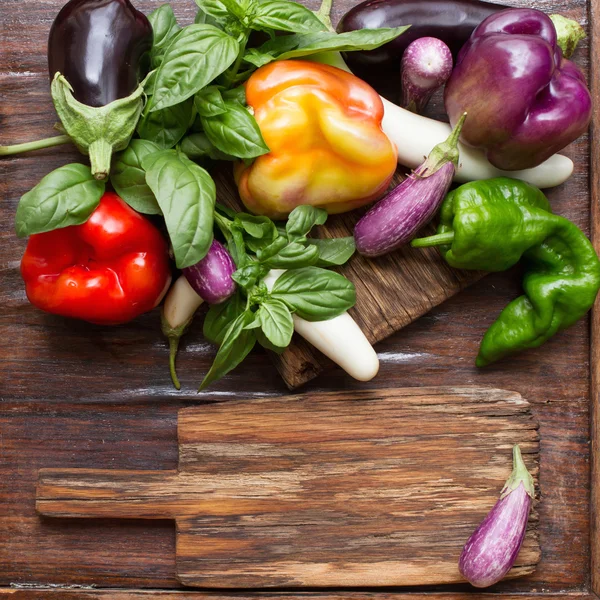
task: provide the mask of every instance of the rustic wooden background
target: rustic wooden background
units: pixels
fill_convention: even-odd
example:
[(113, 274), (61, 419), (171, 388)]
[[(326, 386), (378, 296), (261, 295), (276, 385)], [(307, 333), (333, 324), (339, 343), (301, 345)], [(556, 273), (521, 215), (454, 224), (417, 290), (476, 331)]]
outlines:
[[(92, 592), (93, 588), (156, 590), (150, 597), (182, 599), (198, 595), (164, 591), (179, 586), (174, 577), (175, 531), (169, 522), (70, 521), (38, 518), (34, 512), (36, 471), (44, 466), (138, 469), (173, 469), (177, 460), (176, 417), (178, 408), (243, 396), (250, 398), (283, 394), (287, 390), (265, 354), (256, 351), (237, 371), (200, 396), (195, 389), (213, 356), (213, 348), (202, 340), (198, 322), (182, 345), (179, 367), (184, 389), (178, 393), (171, 389), (167, 366), (167, 348), (161, 338), (157, 314), (150, 314), (125, 327), (105, 329), (40, 313), (27, 303), (17, 267), (25, 244), (13, 234), (13, 217), (19, 197), (51, 170), (78, 157), (71, 149), (61, 148), (0, 160), (0, 504), (0, 596), (14, 598), (48, 598), (50, 586), (60, 598), (146, 598), (147, 592)], [(590, 597), (590, 347), (589, 322), (584, 320), (543, 347), (480, 372), (472, 364), (481, 336), (500, 310), (520, 292), (520, 276), (517, 270), (485, 278), (377, 347), (382, 364), (380, 375), (369, 387), (437, 385), (485, 385), (516, 390), (530, 401), (541, 427), (540, 530), (543, 556), (537, 572), (527, 578), (501, 583), (495, 589), (511, 599), (528, 595), (548, 594), (560, 597)], [(25, 141), (53, 134), (54, 115), (48, 91), (45, 50), (48, 29), (63, 0), (2, 0), (0, 14), (0, 143)], [(590, 230), (589, 141), (585, 135), (566, 152), (575, 160), (576, 174), (567, 184), (549, 194), (554, 210)], [(532, 5), (588, 23), (588, 8), (584, 1), (536, 0)], [(338, 370), (331, 370), (307, 386), (312, 391), (362, 388)], [(195, 9), (192, 0), (173, 0), (182, 22), (190, 22)], [(589, 45), (585, 40), (574, 58), (589, 75)], [(338, 0), (334, 9), (337, 19), (355, 0)], [(136, 4), (148, 12), (160, 4), (159, 0), (138, 0)], [(468, 586), (435, 597), (456, 600)], [(435, 590), (425, 589), (406, 596), (422, 600)], [(594, 0), (595, 27), (600, 34), (599, 7)], [(291, 600), (294, 593), (271, 596)], [(318, 592), (302, 598), (323, 598)]]

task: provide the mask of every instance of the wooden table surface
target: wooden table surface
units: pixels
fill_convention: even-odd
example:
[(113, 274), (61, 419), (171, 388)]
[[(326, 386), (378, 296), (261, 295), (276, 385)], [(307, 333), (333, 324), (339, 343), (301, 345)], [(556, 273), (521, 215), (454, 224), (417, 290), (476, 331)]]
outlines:
[[(0, 598), (182, 598), (203, 596), (202, 592), (167, 591), (182, 588), (175, 578), (175, 530), (169, 522), (72, 521), (39, 518), (34, 511), (36, 472), (43, 467), (74, 467), (134, 469), (173, 469), (177, 460), (176, 418), (179, 408), (208, 402), (286, 394), (286, 388), (265, 354), (255, 351), (243, 365), (208, 391), (196, 395), (196, 386), (209, 365), (215, 350), (201, 338), (201, 322), (196, 323), (182, 345), (179, 366), (184, 389), (178, 393), (171, 388), (167, 365), (167, 348), (161, 337), (157, 312), (124, 327), (102, 328), (43, 314), (27, 304), (18, 268), (25, 243), (12, 233), (17, 199), (49, 171), (79, 157), (71, 148), (60, 148), (0, 160), (0, 514)], [(499, 584), (493, 589), (507, 598), (523, 598), (521, 594), (566, 597), (592, 597), (591, 553), (590, 322), (585, 319), (540, 348), (481, 371), (473, 365), (480, 338), (498, 313), (520, 290), (520, 272), (516, 269), (504, 274), (490, 275), (378, 346), (382, 372), (368, 387), (452, 385), (490, 386), (515, 390), (530, 401), (540, 425), (541, 451), (539, 520), (543, 557), (536, 572), (528, 577)], [(49, 27), (63, 0), (2, 0), (0, 15), (0, 144), (52, 136), (55, 117), (49, 95), (45, 47)], [(585, 135), (565, 152), (575, 160), (575, 174), (564, 186), (548, 193), (555, 210), (590, 231), (589, 138)], [(365, 385), (349, 380), (340, 370), (328, 371), (306, 387), (313, 391), (360, 389)], [(589, 8), (583, 0), (562, 3), (558, 0), (532, 3), (548, 12), (560, 12), (587, 25)], [(452, 600), (465, 596), (468, 586), (439, 590), (393, 590), (414, 600), (434, 597)], [(314, 591), (302, 598), (392, 598), (390, 589), (377, 594)], [(175, 11), (183, 23), (190, 22), (195, 11), (192, 0), (174, 0)], [(589, 75), (589, 44), (584, 40), (575, 58)], [(159, 0), (137, 0), (136, 5), (147, 13), (160, 4)], [(339, 0), (333, 10), (337, 19), (355, 0)], [(592, 6), (599, 35), (600, 5)], [(290, 600), (296, 595), (291, 591), (270, 596)], [(231, 598), (229, 592), (212, 598)]]

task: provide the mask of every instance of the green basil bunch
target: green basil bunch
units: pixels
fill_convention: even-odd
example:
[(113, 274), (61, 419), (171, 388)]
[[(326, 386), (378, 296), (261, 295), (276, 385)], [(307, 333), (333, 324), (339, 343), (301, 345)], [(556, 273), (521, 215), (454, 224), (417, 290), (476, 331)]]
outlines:
[[(238, 285), (237, 293), (224, 303), (211, 306), (204, 321), (204, 337), (220, 345), (212, 366), (202, 383), (201, 390), (223, 376), (241, 363), (257, 342), (265, 348), (280, 353), (290, 345), (294, 328), (293, 314), (308, 321), (329, 320), (343, 313), (355, 304), (356, 292), (353, 284), (343, 276), (324, 267), (343, 265), (355, 252), (354, 237), (331, 239), (312, 239), (307, 237), (314, 226), (323, 224), (327, 218), (326, 211), (306, 205), (295, 208), (284, 225), (278, 225), (266, 217), (233, 212), (219, 205), (214, 219), (226, 240), (228, 249), (238, 268), (232, 277)], [(272, 269), (285, 269), (270, 289), (264, 281)]]

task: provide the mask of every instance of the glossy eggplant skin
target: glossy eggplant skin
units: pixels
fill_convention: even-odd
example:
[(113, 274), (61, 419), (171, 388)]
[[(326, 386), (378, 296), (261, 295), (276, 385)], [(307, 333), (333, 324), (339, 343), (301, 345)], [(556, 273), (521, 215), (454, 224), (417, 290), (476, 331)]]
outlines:
[(375, 80), (399, 73), (402, 56), (409, 44), (415, 40), (424, 37), (435, 37), (447, 44), (455, 59), (462, 46), (466, 43), (474, 29), (487, 17), (507, 7), (502, 5), (476, 0), (367, 0), (354, 7), (343, 16), (337, 28), (339, 33), (366, 28), (393, 27), (411, 25), (406, 32), (391, 42), (375, 50), (345, 53), (344, 57), (351, 70), (368, 81)]
[(57, 71), (64, 75), (73, 88), (75, 98), (84, 104), (93, 107), (104, 106), (117, 99), (126, 97), (135, 91), (144, 72), (144, 58), (152, 46), (153, 34), (151, 25), (145, 15), (133, 7), (129, 0), (71, 0), (60, 11), (51, 28), (48, 45), (48, 60), (51, 79)]

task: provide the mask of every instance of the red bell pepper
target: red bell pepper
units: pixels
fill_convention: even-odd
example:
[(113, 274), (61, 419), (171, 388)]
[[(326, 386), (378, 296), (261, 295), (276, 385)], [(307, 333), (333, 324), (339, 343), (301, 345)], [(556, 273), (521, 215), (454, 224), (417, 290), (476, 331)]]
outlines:
[(132, 209), (114, 193), (106, 193), (86, 223), (31, 236), (21, 263), (21, 273), (26, 285), (26, 292), (30, 302), (42, 310), (59, 315), (76, 318), (98, 324), (110, 325), (124, 323), (152, 309), (160, 302), (170, 283), (171, 277), (167, 245), (160, 232), (149, 220)]

